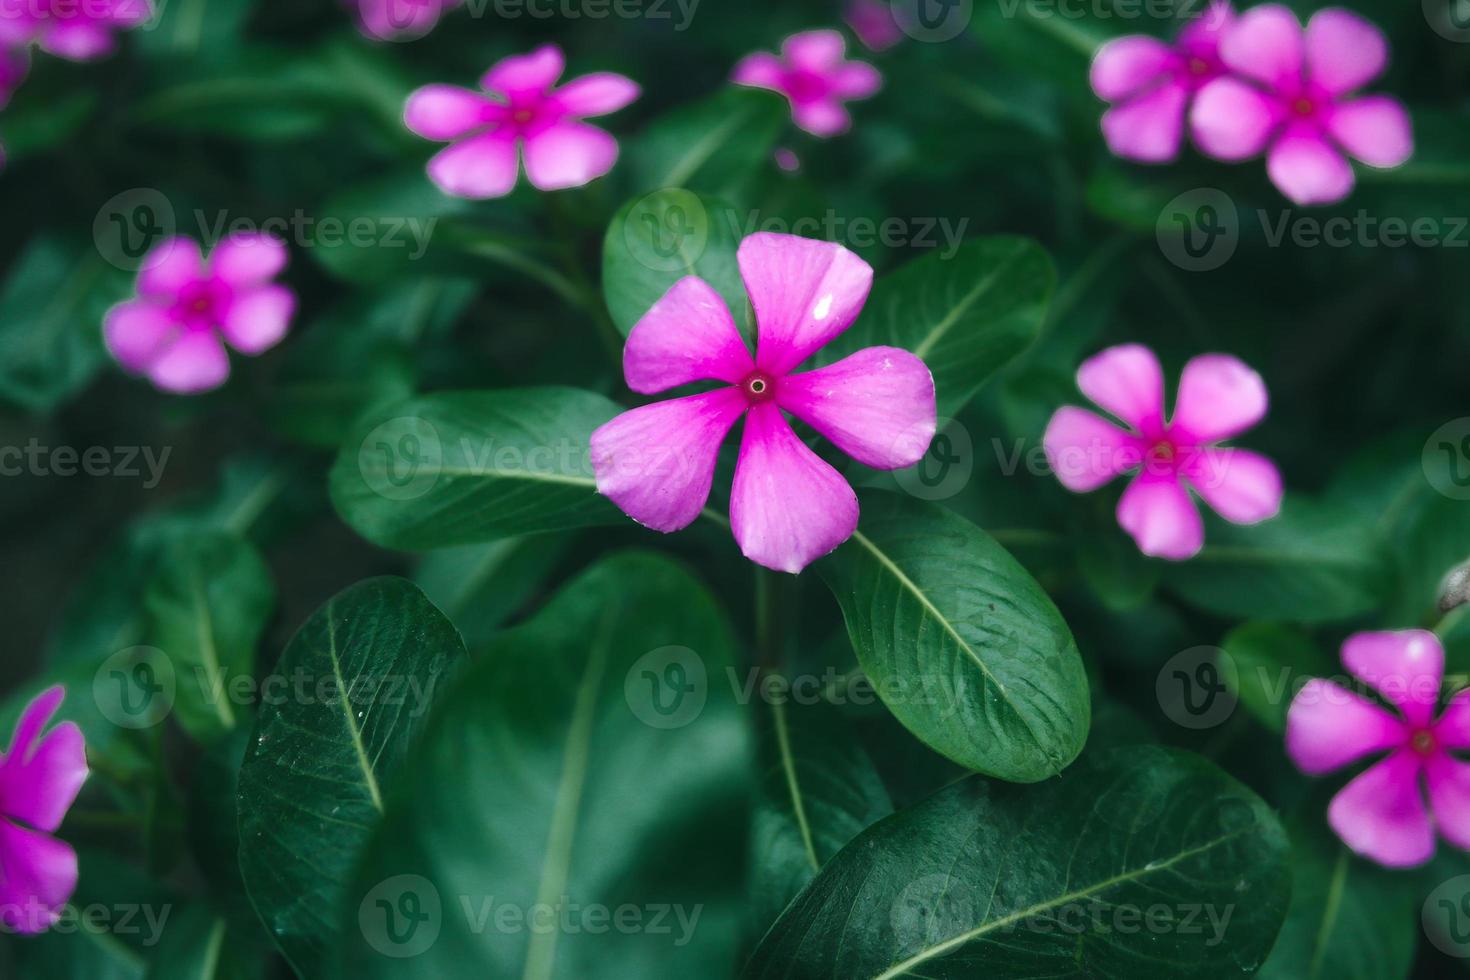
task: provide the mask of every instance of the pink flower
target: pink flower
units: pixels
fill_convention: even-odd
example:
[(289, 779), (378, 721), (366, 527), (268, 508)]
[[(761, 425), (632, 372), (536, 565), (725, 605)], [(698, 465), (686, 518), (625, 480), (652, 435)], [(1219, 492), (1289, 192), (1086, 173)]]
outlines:
[[(1351, 850), (1391, 868), (1424, 864), (1435, 852), (1435, 829), (1456, 848), (1470, 849), (1470, 765), (1455, 758), (1450, 751), (1470, 749), (1470, 689), (1454, 695), (1436, 721), (1434, 714), (1444, 674), (1444, 652), (1436, 634), (1422, 630), (1358, 633), (1348, 638), (1342, 648), (1342, 662), (1354, 677), (1373, 688), (1398, 710), (1396, 714), (1360, 694), (1325, 679), (1310, 679), (1295, 696), (1286, 717), (1286, 751), (1294, 763), (1309, 776), (1327, 774), (1371, 755), (1388, 754), (1349, 782), (1329, 803), (1328, 821)], [(1428, 787), (1428, 811), (1421, 786)]]
[(632, 103), (641, 92), (638, 85), (624, 76), (607, 72), (585, 75), (552, 90), (565, 69), (563, 53), (556, 45), (546, 45), (526, 55), (508, 57), (495, 65), (480, 80), (485, 93), (447, 85), (429, 85), (411, 94), (405, 110), (405, 123), (416, 135), (452, 144), (429, 161), (428, 176), (448, 195), (479, 199), (499, 197), (511, 192), (518, 178), (518, 156), (523, 152), (527, 178), (541, 191), (582, 186), (610, 171), (618, 156), (618, 143), (612, 135), (579, 120), (616, 111)]
[(138, 298), (113, 306), (104, 319), (104, 338), (109, 351), (127, 371), (146, 375), (159, 389), (179, 393), (197, 393), (216, 388), (227, 379), (231, 367), (221, 337), (242, 354), (257, 355), (276, 345), (287, 332), (297, 301), (290, 289), (270, 281), (284, 269), (289, 255), (283, 242), (259, 232), (231, 235), (214, 248), (206, 264), (196, 241), (183, 237), (164, 240), (148, 254), (138, 278)]
[(24, 80), (28, 72), (30, 62), (28, 52), (23, 48), (6, 49), (0, 46), (0, 109), (6, 108), (14, 92)]
[(895, 20), (892, 9), (886, 0), (849, 0), (844, 19), (863, 45), (873, 51), (880, 52), (899, 44), (904, 35)]
[(790, 103), (794, 121), (798, 127), (818, 137), (836, 136), (850, 128), (851, 120), (843, 101), (872, 97), (881, 87), (882, 77), (875, 68), (864, 62), (844, 60), (845, 44), (841, 34), (832, 30), (819, 30), (791, 35), (783, 43), (781, 57), (765, 52), (754, 53), (739, 61), (731, 78), (736, 84), (770, 89), (784, 95)]
[(1224, 72), (1219, 53), (1221, 35), (1234, 19), (1233, 11), (1227, 0), (1217, 0), (1183, 28), (1172, 45), (1145, 35), (1131, 35), (1112, 40), (1097, 50), (1091, 68), (1091, 85), (1097, 97), (1114, 104), (1103, 116), (1101, 123), (1106, 142), (1114, 155), (1143, 162), (1168, 162), (1177, 157), (1181, 146), (1186, 108), (1197, 91)]
[(653, 403), (621, 414), (592, 434), (591, 449), (598, 490), (637, 522), (666, 533), (687, 527), (706, 505), (721, 444), (739, 418), (746, 418), (732, 489), (729, 513), (733, 534), (747, 558), (769, 568), (794, 574), (850, 537), (858, 522), (858, 502), (848, 482), (795, 435), (782, 410), (809, 424), (862, 465), (895, 470), (916, 463), (929, 446), (937, 422), (932, 374), (915, 354), (889, 347), (866, 348), (826, 367), (803, 373), (791, 372), (854, 322), (866, 299), (873, 276), (871, 267), (842, 246), (783, 234), (758, 233), (743, 239), (737, 260), (758, 324), (757, 354), (752, 358), (722, 298), (703, 280), (692, 276), (677, 281), (633, 328), (624, 351), (624, 373), (630, 389), (648, 395), (704, 380), (725, 383), (712, 391)]
[(116, 48), (115, 31), (138, 27), (152, 18), (151, 0), (0, 0), (0, 46), (19, 46), (34, 42), (51, 54), (78, 61), (92, 60), (109, 54)]
[(1197, 143), (1204, 152), (1222, 160), (1239, 161), (1267, 151), (1268, 175), (1279, 190), (1298, 205), (1326, 204), (1344, 199), (1354, 186), (1354, 173), (1345, 153), (1372, 167), (1395, 167), (1412, 156), (1413, 142), (1410, 119), (1398, 100), (1380, 95), (1353, 98), (1351, 93), (1380, 76), (1388, 63), (1388, 45), (1380, 29), (1355, 14), (1335, 8), (1318, 11), (1303, 32), (1296, 15), (1283, 6), (1269, 4), (1247, 11), (1227, 30), (1219, 51), (1225, 64), (1243, 77), (1223, 77), (1211, 82), (1197, 95), (1190, 119)]
[(1077, 374), (1078, 387), (1090, 400), (1128, 425), (1126, 431), (1090, 411), (1069, 406), (1056, 410), (1043, 437), (1046, 456), (1059, 481), (1073, 492), (1088, 492), (1135, 468), (1140, 470), (1120, 498), (1116, 517), (1144, 554), (1178, 561), (1194, 556), (1203, 545), (1203, 524), (1189, 487), (1226, 520), (1239, 524), (1254, 524), (1278, 513), (1283, 491), (1278, 470), (1267, 458), (1246, 450), (1215, 445), (1248, 430), (1265, 416), (1269, 399), (1261, 376), (1234, 357), (1218, 354), (1196, 356), (1184, 366), (1172, 419), (1165, 422), (1163, 375), (1158, 360), (1148, 348), (1131, 343), (1107, 349), (1082, 363)]
[(357, 0), (358, 29), (366, 36), (382, 40), (403, 41), (420, 38), (432, 31), (445, 11), (458, 6), (461, 0)]
[(65, 721), (41, 736), (64, 697), (64, 689), (58, 685), (43, 692), (31, 701), (18, 720), (9, 750), (0, 759), (0, 924), (10, 931), (41, 933), (54, 924), (77, 883), (77, 857), (72, 847), (53, 837), (88, 775), (83, 735), (74, 723)]

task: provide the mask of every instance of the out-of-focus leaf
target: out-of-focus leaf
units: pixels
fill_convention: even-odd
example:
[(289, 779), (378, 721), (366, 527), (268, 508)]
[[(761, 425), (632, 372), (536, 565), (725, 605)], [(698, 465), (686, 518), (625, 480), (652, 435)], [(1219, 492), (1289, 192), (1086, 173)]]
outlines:
[(1225, 682), (1233, 685), (1240, 704), (1259, 721), (1275, 732), (1284, 732), (1286, 713), (1295, 694), (1308, 678), (1335, 676), (1340, 670), (1318, 644), (1301, 630), (1280, 624), (1257, 622), (1245, 624), (1231, 631), (1221, 642), (1221, 647), (1231, 659), (1233, 670), (1222, 671)]
[(683, 188), (719, 196), (734, 196), (758, 170), (772, 166), (771, 156), (789, 115), (784, 101), (773, 92), (728, 86), (711, 97), (683, 106), (651, 124), (628, 143), (628, 164), (637, 191)]
[(498, 633), (507, 621), (542, 587), (570, 545), (569, 535), (534, 535), (434, 551), (426, 555), (415, 570), (414, 581), (457, 627), (472, 653)]

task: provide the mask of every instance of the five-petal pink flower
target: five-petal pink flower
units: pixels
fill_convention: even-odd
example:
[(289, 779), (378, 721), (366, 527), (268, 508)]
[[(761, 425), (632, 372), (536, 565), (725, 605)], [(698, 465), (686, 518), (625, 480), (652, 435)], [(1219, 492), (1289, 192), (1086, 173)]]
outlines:
[(845, 44), (842, 34), (833, 30), (818, 30), (791, 35), (783, 42), (781, 57), (765, 52), (753, 53), (741, 60), (734, 69), (731, 80), (737, 84), (773, 90), (785, 96), (790, 103), (795, 125), (817, 137), (831, 137), (845, 132), (852, 125), (844, 101), (872, 97), (882, 86), (882, 77), (876, 68), (864, 62), (844, 60)]
[(238, 233), (224, 239), (205, 262), (197, 241), (183, 237), (163, 240), (146, 257), (137, 281), (138, 297), (114, 306), (104, 319), (104, 338), (109, 351), (128, 372), (146, 375), (159, 389), (179, 393), (199, 393), (220, 386), (230, 374), (230, 360), (221, 339), (243, 354), (257, 355), (276, 345), (287, 333), (297, 302), (293, 291), (272, 281), (284, 268), (289, 257), (284, 243), (261, 233)]
[(1457, 693), (1435, 719), (1444, 672), (1444, 652), (1436, 634), (1422, 630), (1358, 633), (1348, 638), (1341, 649), (1343, 664), (1354, 677), (1373, 688), (1398, 710), (1393, 713), (1363, 695), (1325, 679), (1315, 678), (1303, 685), (1288, 710), (1285, 739), (1288, 756), (1304, 773), (1321, 776), (1373, 755), (1387, 754), (1352, 780), (1330, 801), (1328, 823), (1351, 850), (1388, 867), (1412, 867), (1429, 861), (1435, 850), (1435, 829), (1455, 847), (1470, 850), (1470, 764), (1459, 760), (1451, 752), (1470, 749), (1470, 689)]
[(0, 0), (0, 47), (17, 46), (35, 43), (51, 54), (77, 61), (91, 60), (110, 54), (116, 47), (115, 32), (140, 26), (152, 18), (151, 0)]
[(732, 533), (747, 558), (771, 569), (796, 573), (849, 538), (858, 524), (858, 501), (848, 482), (795, 434), (783, 411), (807, 423), (859, 463), (885, 471), (914, 465), (927, 450), (936, 426), (935, 389), (930, 371), (916, 355), (893, 347), (868, 347), (828, 366), (797, 374), (792, 371), (852, 324), (868, 296), (873, 274), (869, 265), (840, 245), (773, 233), (757, 233), (742, 240), (737, 260), (757, 322), (757, 352), (753, 359), (721, 297), (704, 280), (690, 275), (676, 282), (632, 329), (624, 350), (624, 373), (630, 389), (648, 395), (704, 380), (723, 383), (715, 390), (657, 402), (623, 413), (592, 433), (591, 452), (598, 490), (639, 523), (666, 533), (688, 526), (706, 505), (721, 444), (738, 419), (746, 418), (729, 504)]
[(400, 41), (414, 40), (430, 33), (446, 11), (459, 5), (462, 0), (356, 0), (358, 22), (359, 28), (364, 35), (381, 40)]
[(563, 53), (554, 45), (546, 45), (526, 55), (507, 57), (481, 77), (482, 92), (436, 83), (413, 92), (405, 109), (406, 126), (421, 137), (452, 144), (429, 161), (428, 176), (448, 195), (477, 199), (500, 197), (510, 192), (516, 184), (522, 150), (528, 180), (542, 191), (581, 186), (609, 172), (618, 157), (618, 143), (612, 135), (579, 120), (616, 111), (633, 102), (641, 92), (637, 84), (624, 76), (606, 72), (585, 75), (553, 89), (565, 68)]
[(1259, 374), (1234, 357), (1220, 354), (1199, 355), (1185, 364), (1172, 417), (1166, 420), (1163, 375), (1158, 360), (1148, 348), (1133, 343), (1106, 349), (1080, 365), (1077, 386), (1089, 399), (1127, 425), (1124, 429), (1086, 409), (1068, 406), (1056, 410), (1043, 437), (1046, 456), (1060, 483), (1076, 493), (1095, 490), (1126, 471), (1139, 470), (1119, 501), (1116, 517), (1144, 554), (1179, 561), (1196, 555), (1204, 543), (1203, 523), (1190, 488), (1224, 518), (1238, 524), (1255, 524), (1279, 512), (1283, 489), (1279, 472), (1269, 459), (1247, 450), (1216, 445), (1251, 428), (1267, 414), (1268, 394)]
[(1112, 40), (1097, 49), (1089, 76), (1095, 95), (1114, 105), (1101, 117), (1102, 132), (1111, 151), (1118, 156), (1142, 162), (1168, 162), (1179, 156), (1187, 109), (1196, 92), (1224, 72), (1219, 53), (1221, 36), (1235, 18), (1228, 0), (1215, 0), (1180, 31), (1173, 45), (1146, 35), (1129, 35)]
[(10, 931), (38, 934), (53, 925), (76, 886), (78, 870), (75, 850), (54, 836), (88, 776), (83, 735), (73, 722), (63, 722), (45, 733), (45, 728), (64, 698), (64, 689), (58, 685), (39, 694), (21, 713), (9, 749), (0, 758), (0, 924)]
[(1356, 97), (1352, 94), (1384, 73), (1388, 60), (1388, 45), (1380, 29), (1356, 14), (1332, 7), (1315, 13), (1304, 31), (1292, 10), (1270, 3), (1243, 13), (1224, 35), (1219, 51), (1224, 64), (1241, 77), (1218, 77), (1198, 92), (1191, 114), (1192, 131), (1202, 151), (1221, 160), (1244, 160), (1266, 151), (1269, 178), (1284, 195), (1300, 205), (1329, 204), (1345, 198), (1356, 182), (1348, 155), (1372, 167), (1388, 168), (1403, 164), (1413, 153), (1412, 127), (1401, 102), (1385, 95)]

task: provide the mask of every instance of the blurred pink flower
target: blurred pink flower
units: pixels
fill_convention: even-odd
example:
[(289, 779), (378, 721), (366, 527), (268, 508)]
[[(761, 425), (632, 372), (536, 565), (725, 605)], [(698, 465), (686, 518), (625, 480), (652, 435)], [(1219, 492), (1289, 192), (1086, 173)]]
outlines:
[(1242, 14), (1224, 35), (1219, 52), (1225, 64), (1240, 76), (1215, 79), (1197, 94), (1191, 117), (1195, 139), (1205, 154), (1235, 162), (1266, 151), (1269, 178), (1285, 196), (1300, 205), (1329, 204), (1345, 198), (1356, 182), (1348, 155), (1367, 165), (1386, 168), (1400, 165), (1413, 154), (1413, 138), (1409, 116), (1398, 100), (1381, 94), (1356, 98), (1351, 94), (1383, 74), (1388, 61), (1388, 45), (1380, 29), (1356, 14), (1335, 7), (1316, 12), (1304, 31), (1295, 14), (1284, 6), (1269, 3)]
[(7, 49), (0, 46), (0, 110), (7, 106), (14, 92), (24, 80), (28, 72), (30, 61), (28, 51), (21, 47)]
[(556, 45), (546, 45), (526, 55), (508, 57), (495, 65), (481, 79), (482, 92), (441, 84), (425, 86), (409, 96), (404, 119), (409, 129), (427, 139), (451, 143), (428, 163), (428, 175), (447, 195), (479, 199), (503, 196), (515, 187), (521, 153), (529, 181), (543, 191), (581, 186), (609, 172), (618, 157), (618, 143), (612, 135), (579, 120), (620, 110), (640, 95), (639, 85), (624, 76), (606, 72), (585, 75), (553, 89), (564, 69), (564, 56)]
[(1124, 472), (1140, 469), (1118, 502), (1117, 518), (1144, 554), (1178, 561), (1193, 557), (1203, 545), (1203, 524), (1190, 488), (1225, 519), (1238, 524), (1253, 524), (1277, 515), (1283, 494), (1280, 475), (1269, 459), (1247, 450), (1215, 445), (1249, 429), (1265, 416), (1269, 399), (1261, 376), (1233, 356), (1214, 354), (1195, 357), (1184, 366), (1172, 419), (1165, 421), (1163, 376), (1158, 360), (1148, 348), (1134, 344), (1110, 347), (1082, 363), (1076, 378), (1083, 394), (1128, 426), (1126, 430), (1088, 410), (1067, 406), (1056, 410), (1043, 437), (1046, 456), (1059, 481), (1074, 493), (1095, 490)]
[(34, 43), (51, 54), (77, 61), (91, 60), (110, 54), (116, 47), (115, 31), (138, 27), (153, 17), (152, 0), (0, 0), (0, 47), (11, 47)]
[(849, 0), (844, 19), (861, 43), (872, 51), (879, 52), (889, 49), (901, 41), (904, 35), (894, 18), (892, 9), (886, 0)]
[(870, 265), (837, 244), (772, 233), (758, 233), (743, 239), (736, 256), (758, 325), (757, 354), (752, 358), (723, 300), (706, 281), (692, 275), (677, 281), (632, 329), (624, 351), (624, 374), (631, 390), (649, 395), (701, 381), (721, 381), (723, 388), (646, 405), (621, 414), (594, 432), (591, 447), (598, 490), (638, 523), (666, 533), (687, 527), (706, 505), (721, 444), (738, 419), (746, 418), (732, 489), (729, 515), (733, 534), (747, 559), (774, 570), (796, 573), (849, 538), (858, 524), (858, 501), (848, 482), (795, 435), (782, 410), (809, 424), (859, 463), (885, 471), (914, 465), (927, 450), (936, 426), (935, 389), (930, 371), (916, 355), (891, 347), (869, 347), (823, 368), (801, 373), (791, 372), (853, 323), (868, 296), (873, 274)]
[(765, 52), (754, 53), (741, 60), (734, 69), (731, 80), (737, 84), (773, 90), (785, 96), (790, 103), (796, 126), (816, 136), (829, 138), (850, 129), (851, 119), (844, 105), (845, 101), (872, 97), (882, 86), (882, 77), (875, 67), (863, 62), (844, 60), (845, 43), (841, 34), (833, 30), (817, 30), (789, 36), (783, 43), (781, 57)]
[(204, 261), (199, 244), (186, 236), (164, 240), (147, 255), (137, 281), (138, 298), (115, 305), (104, 318), (104, 338), (108, 349), (128, 372), (146, 375), (159, 389), (177, 393), (197, 393), (216, 388), (228, 378), (230, 361), (221, 338), (242, 353), (255, 356), (276, 345), (287, 332), (297, 304), (294, 292), (272, 281), (287, 265), (288, 255), (285, 244), (263, 233), (238, 233), (223, 240)]
[(63, 722), (43, 735), (45, 728), (64, 698), (64, 689), (58, 685), (40, 693), (21, 713), (9, 748), (0, 759), (0, 877), (0, 923), (8, 930), (26, 933), (41, 933), (54, 924), (77, 883), (77, 857), (72, 847), (50, 835), (58, 829), (88, 775), (83, 735), (73, 722)]
[(1398, 710), (1393, 713), (1364, 696), (1325, 679), (1310, 679), (1295, 696), (1287, 715), (1285, 741), (1288, 756), (1305, 774), (1324, 775), (1372, 755), (1387, 754), (1352, 780), (1331, 800), (1327, 821), (1346, 845), (1357, 853), (1389, 867), (1413, 867), (1429, 861), (1435, 850), (1435, 829), (1455, 847), (1470, 850), (1470, 765), (1452, 756), (1452, 750), (1470, 750), (1470, 690), (1456, 693), (1436, 720), (1434, 715), (1444, 675), (1444, 653), (1438, 636), (1425, 630), (1357, 633), (1346, 640), (1342, 648), (1342, 661), (1352, 675), (1375, 689)]
[(1167, 162), (1176, 158), (1181, 146), (1187, 106), (1197, 90), (1224, 72), (1218, 52), (1222, 33), (1235, 18), (1228, 0), (1216, 0), (1181, 30), (1172, 45), (1146, 35), (1129, 35), (1109, 41), (1097, 50), (1089, 74), (1094, 94), (1113, 105), (1102, 117), (1102, 132), (1111, 151), (1118, 156), (1142, 162)]
[(355, 0), (359, 27), (364, 35), (381, 40), (406, 41), (423, 37), (434, 29), (444, 12), (459, 5), (463, 0)]

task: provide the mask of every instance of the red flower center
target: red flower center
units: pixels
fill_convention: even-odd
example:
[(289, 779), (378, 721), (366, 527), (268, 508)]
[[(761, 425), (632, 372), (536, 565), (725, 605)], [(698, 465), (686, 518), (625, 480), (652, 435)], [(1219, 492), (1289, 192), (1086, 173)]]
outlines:
[(1423, 728), (1412, 735), (1410, 741), (1410, 746), (1414, 752), (1422, 756), (1431, 755), (1437, 748), (1437, 743), (1432, 731)]
[(1297, 116), (1306, 117), (1313, 115), (1316, 110), (1315, 102), (1309, 97), (1303, 96), (1296, 99), (1292, 105), (1292, 110)]
[(751, 374), (742, 382), (740, 386), (748, 401), (754, 404), (765, 402), (774, 397), (776, 387), (774, 379), (766, 374), (758, 371)]

